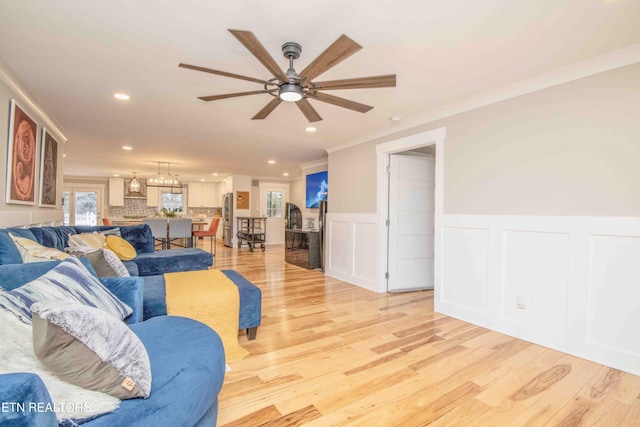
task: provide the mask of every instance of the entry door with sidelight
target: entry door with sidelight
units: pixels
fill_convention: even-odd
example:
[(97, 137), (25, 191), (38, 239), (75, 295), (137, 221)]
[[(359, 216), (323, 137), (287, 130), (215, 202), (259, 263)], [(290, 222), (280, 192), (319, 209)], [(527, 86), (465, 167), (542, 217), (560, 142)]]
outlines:
[(102, 224), (101, 220), (102, 216), (101, 210), (103, 205), (103, 192), (101, 188), (95, 187), (65, 187), (63, 190), (63, 201), (64, 225), (88, 225), (93, 226)]
[(418, 155), (391, 154), (389, 161), (388, 254), (388, 277), (387, 288), (389, 292), (397, 292), (424, 289), (434, 289), (434, 232), (435, 210), (435, 158)]
[(280, 186), (272, 184), (260, 185), (261, 200), (260, 214), (266, 217), (266, 225), (267, 229), (266, 236), (266, 244), (272, 245), (275, 244), (284, 244), (285, 232), (285, 225), (284, 210), (288, 197), (288, 186)]

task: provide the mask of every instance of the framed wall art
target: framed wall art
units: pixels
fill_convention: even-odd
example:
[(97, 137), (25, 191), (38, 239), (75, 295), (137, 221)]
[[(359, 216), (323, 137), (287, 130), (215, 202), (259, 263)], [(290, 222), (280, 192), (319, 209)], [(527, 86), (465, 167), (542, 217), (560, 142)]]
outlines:
[(35, 121), (29, 117), (12, 98), (10, 106), (9, 131), (7, 163), (7, 176), (6, 203), (34, 205), (36, 198), (36, 168), (38, 157), (38, 153), (36, 141), (37, 125)]
[(57, 182), (58, 160), (58, 142), (46, 128), (43, 128), (42, 133), (40, 156), (40, 193), (39, 205), (43, 207), (55, 207), (57, 203)]

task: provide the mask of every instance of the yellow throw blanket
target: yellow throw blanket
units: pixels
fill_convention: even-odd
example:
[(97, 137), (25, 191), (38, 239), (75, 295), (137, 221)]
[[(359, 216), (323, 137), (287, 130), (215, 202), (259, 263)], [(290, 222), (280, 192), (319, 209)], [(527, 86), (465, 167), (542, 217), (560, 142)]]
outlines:
[(239, 310), (239, 293), (235, 284), (219, 270), (204, 270), (197, 271), (170, 273), (165, 273), (167, 315), (188, 317), (200, 321), (215, 330), (222, 339), (227, 363), (241, 360), (249, 353), (238, 344)]

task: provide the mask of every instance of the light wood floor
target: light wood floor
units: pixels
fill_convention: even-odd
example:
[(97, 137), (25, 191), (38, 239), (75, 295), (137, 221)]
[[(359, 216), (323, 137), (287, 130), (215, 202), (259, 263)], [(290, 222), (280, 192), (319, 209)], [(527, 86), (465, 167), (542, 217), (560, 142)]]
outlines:
[[(239, 343), (250, 353), (244, 360), (232, 364), (219, 398), (218, 426), (407, 426), (640, 426), (640, 377), (629, 374), (491, 331), (433, 312), (433, 291), (398, 294), (378, 294), (324, 276), (323, 272), (306, 270), (284, 263), (283, 246), (268, 247), (266, 253), (226, 248), (218, 242), (216, 268), (234, 268), (261, 288), (263, 295), (263, 318), (255, 341), (248, 341), (242, 333)], [(208, 250), (207, 240), (199, 246)]]

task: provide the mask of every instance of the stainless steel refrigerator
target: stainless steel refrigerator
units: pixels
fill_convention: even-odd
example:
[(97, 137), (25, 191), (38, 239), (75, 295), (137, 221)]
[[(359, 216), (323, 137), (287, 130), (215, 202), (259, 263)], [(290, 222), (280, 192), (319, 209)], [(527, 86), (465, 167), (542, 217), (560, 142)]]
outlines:
[(233, 247), (233, 193), (225, 193), (223, 196), (222, 214), (223, 236), (223, 244), (228, 247)]

